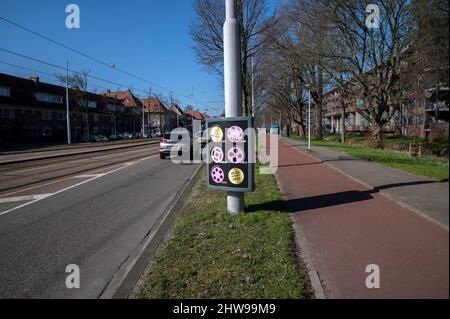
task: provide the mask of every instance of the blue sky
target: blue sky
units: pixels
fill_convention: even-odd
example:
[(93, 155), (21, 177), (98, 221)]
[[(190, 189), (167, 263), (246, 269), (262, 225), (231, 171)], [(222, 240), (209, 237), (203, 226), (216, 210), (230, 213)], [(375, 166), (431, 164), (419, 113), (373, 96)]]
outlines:
[[(122, 1), (78, 0), (74, 1), (46, 0), (35, 1), (15, 0), (0, 0), (0, 16), (19, 24), (106, 62), (114, 64), (118, 67), (156, 84), (172, 90), (174, 97), (180, 101), (183, 107), (190, 103), (200, 110), (208, 107), (208, 114), (219, 115), (223, 110), (223, 89), (217, 76), (206, 72), (203, 66), (197, 63), (188, 32), (190, 22), (194, 15), (191, 0), (142, 0)], [(0, 20), (0, 47), (59, 65), (64, 66), (68, 59), (71, 69), (77, 70), (88, 69), (92, 75), (123, 84), (122, 90), (131, 87), (135, 89), (148, 90), (151, 86), (153, 92), (169, 96), (169, 91), (156, 87), (113, 70), (58, 46)], [(0, 51), (0, 72), (25, 77), (35, 74), (40, 76), (41, 81), (57, 83), (53, 75), (62, 71)], [(66, 16), (65, 7), (72, 2), (81, 8), (81, 29), (67, 29), (65, 25)], [(106, 89), (117, 90), (117, 86), (90, 79), (90, 89), (103, 93)], [(10, 63), (44, 72), (50, 75), (24, 70), (3, 64), (2, 62)], [(204, 103), (198, 101), (209, 101)]]

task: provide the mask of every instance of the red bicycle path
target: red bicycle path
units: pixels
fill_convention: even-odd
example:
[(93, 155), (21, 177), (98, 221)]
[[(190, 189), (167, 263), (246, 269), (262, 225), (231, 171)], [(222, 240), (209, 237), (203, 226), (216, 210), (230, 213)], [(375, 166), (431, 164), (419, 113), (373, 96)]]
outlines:
[[(277, 178), (286, 201), (288, 209), (296, 226), (295, 230), (307, 246), (298, 248), (308, 250), (313, 268), (318, 273), (326, 298), (449, 298), (449, 235), (447, 230), (415, 213), (320, 162), (310, 157), (303, 152), (280, 141), (279, 146), (279, 163)], [(366, 267), (373, 264), (378, 265), (380, 270), (380, 289), (370, 289), (366, 288)]]

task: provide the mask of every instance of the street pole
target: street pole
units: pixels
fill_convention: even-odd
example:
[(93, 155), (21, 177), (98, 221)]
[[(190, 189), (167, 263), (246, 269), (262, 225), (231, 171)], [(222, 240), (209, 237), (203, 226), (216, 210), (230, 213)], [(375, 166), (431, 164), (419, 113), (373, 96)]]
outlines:
[(255, 117), (255, 111), (254, 94), (254, 58), (252, 57), (251, 61), (252, 75), (251, 80), (252, 90), (251, 95), (252, 93), (252, 117)]
[(308, 90), (308, 149), (310, 152), (311, 148), (311, 92), (309, 88)]
[(67, 125), (66, 123), (67, 133), (67, 142), (70, 146), (71, 142), (71, 132), (69, 106), (69, 96), (68, 77), (68, 61), (66, 61), (66, 117)]
[(142, 139), (144, 139), (145, 129), (145, 106), (143, 102), (142, 104), (142, 123), (141, 132), (142, 136), (141, 134)]
[[(241, 73), (240, 66), (241, 62), (240, 49), (240, 42), (239, 27), (236, 15), (237, 9), (237, 0), (226, 0), (226, 18), (223, 29), (224, 37), (224, 64), (225, 108), (225, 117), (242, 117), (241, 89)], [(244, 193), (234, 192), (227, 192), (227, 203), (228, 211), (232, 214), (238, 214), (244, 210)]]

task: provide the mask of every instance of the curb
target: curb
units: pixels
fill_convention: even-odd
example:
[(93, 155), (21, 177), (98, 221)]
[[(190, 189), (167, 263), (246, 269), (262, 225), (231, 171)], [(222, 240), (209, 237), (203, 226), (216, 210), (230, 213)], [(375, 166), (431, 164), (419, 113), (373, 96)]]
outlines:
[[(303, 235), (302, 226), (295, 223), (295, 222), (291, 213), (289, 215), (292, 222), (292, 226), (294, 231), (294, 235), (295, 245), (299, 253), (298, 256), (304, 263), (308, 271), (308, 275), (314, 295), (314, 299), (327, 299), (324, 287), (318, 273), (313, 264), (310, 250), (305, 237)], [(283, 195), (283, 199), (286, 200), (284, 191), (279, 179), (278, 174), (275, 174), (275, 176), (278, 186)]]
[(197, 180), (198, 174), (203, 165), (200, 165), (189, 178), (182, 187), (176, 194), (162, 214), (155, 223), (141, 243), (124, 262), (111, 280), (107, 284), (106, 288), (100, 293), (99, 299), (128, 299), (139, 285), (139, 283), (150, 263), (150, 259), (159, 249), (166, 239), (169, 231), (182, 207), (184, 200)]
[[(54, 158), (59, 158), (85, 154), (102, 152), (107, 151), (130, 148), (135, 147), (141, 146), (158, 144), (160, 141), (151, 141), (153, 142), (132, 143), (134, 144), (119, 145), (108, 147), (102, 149), (92, 150), (78, 151), (72, 152), (65, 154), (58, 154), (39, 156), (30, 158), (0, 161), (0, 166), (5, 165), (13, 164), (31, 162), (33, 161)], [(57, 151), (49, 151), (52, 152), (59, 152)], [(96, 146), (99, 147), (104, 147), (102, 146)], [(83, 148), (78, 148), (81, 149)]]
[[(401, 206), (410, 210), (414, 213), (435, 224), (443, 228), (447, 231), (449, 231), (449, 226), (431, 217), (425, 212), (409, 204), (404, 201), (397, 198), (388, 193), (383, 190), (380, 190), (377, 192), (389, 200), (390, 200)], [(294, 146), (295, 149), (305, 155), (331, 168), (341, 174), (345, 176), (371, 190), (375, 190), (375, 187), (364, 182), (352, 176), (331, 164), (320, 159), (313, 155), (311, 152), (302, 150), (300, 147)]]

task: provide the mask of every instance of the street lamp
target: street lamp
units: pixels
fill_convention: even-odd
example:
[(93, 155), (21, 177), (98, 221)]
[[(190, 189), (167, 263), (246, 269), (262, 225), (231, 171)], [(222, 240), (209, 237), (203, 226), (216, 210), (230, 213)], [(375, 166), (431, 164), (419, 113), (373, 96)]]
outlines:
[[(241, 75), (240, 66), (241, 62), (239, 25), (237, 18), (237, 0), (226, 0), (226, 18), (223, 29), (224, 41), (224, 73), (225, 117), (242, 117), (241, 84)], [(232, 214), (238, 214), (244, 210), (244, 193), (236, 192), (227, 192), (227, 205), (228, 211)]]
[(71, 142), (71, 130), (70, 115), (69, 98), (69, 94), (68, 75), (68, 66), (69, 62), (67, 61), (66, 61), (66, 118), (67, 124), (66, 122), (67, 136), (67, 142), (70, 146)]

